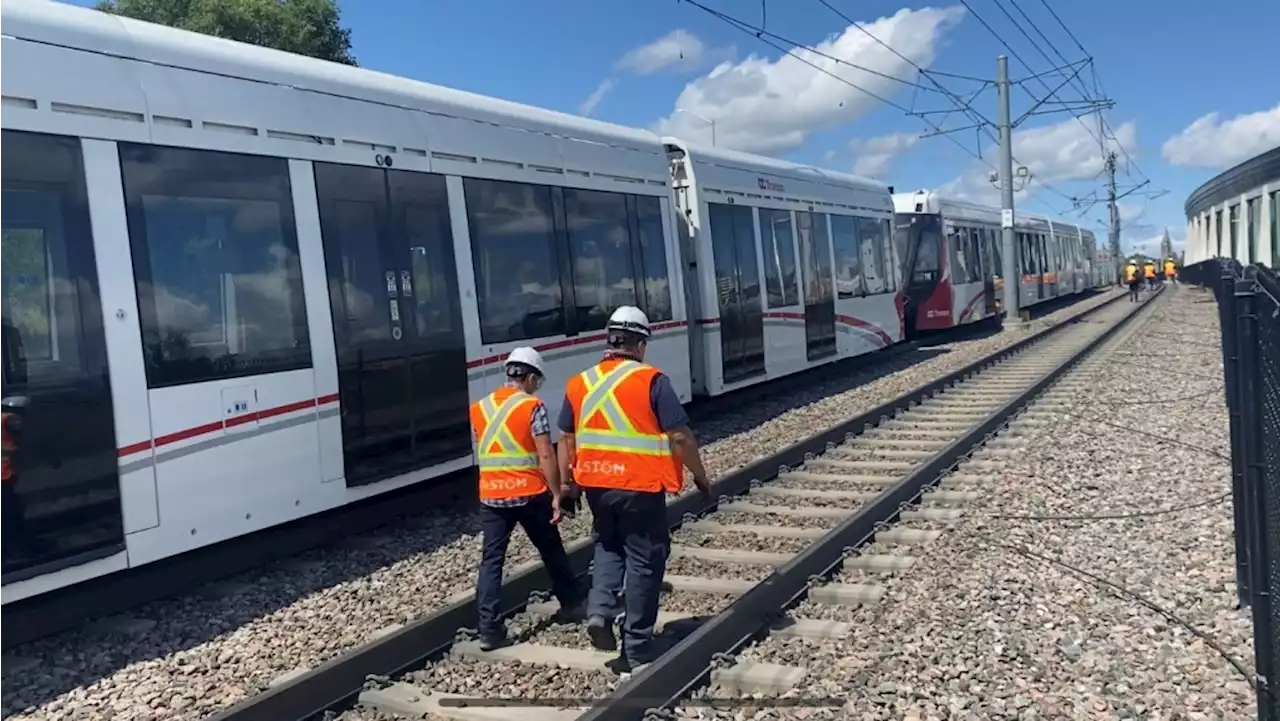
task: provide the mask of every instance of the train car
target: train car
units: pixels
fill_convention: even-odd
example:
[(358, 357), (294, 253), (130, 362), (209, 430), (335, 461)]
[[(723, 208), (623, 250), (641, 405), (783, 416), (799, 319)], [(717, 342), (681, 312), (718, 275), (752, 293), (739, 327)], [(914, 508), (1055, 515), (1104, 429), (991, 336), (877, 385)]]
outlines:
[[(934, 191), (923, 190), (893, 195), (895, 214), (895, 240), (901, 260), (908, 332), (941, 330), (994, 317), (1001, 313), (1000, 303), (1004, 280), (1000, 209), (947, 198)], [(1097, 285), (1093, 268), (1095, 240), (1092, 232), (1074, 225), (1032, 214), (1018, 213), (1015, 218), (1020, 309), (1059, 297), (1082, 292)]]
[[(717, 155), (656, 134), (51, 2), (8, 0), (3, 4), (3, 406), (3, 602), (7, 604), (316, 514), (474, 465), (466, 407), (501, 382), (501, 359), (517, 344), (538, 347), (548, 364), (546, 402), (556, 415), (564, 382), (598, 357), (608, 312), (624, 302), (644, 308), (655, 330), (646, 358), (665, 371), (682, 400), (720, 392), (896, 342), (901, 336), (888, 226), (892, 203), (884, 186), (804, 168), (741, 154)], [(753, 338), (763, 370), (726, 384), (719, 321), (717, 264), (733, 268), (733, 293), (758, 294), (759, 313), (734, 295), (732, 314), (759, 318)], [(689, 232), (686, 206), (676, 211), (676, 184), (706, 230), (716, 226), (720, 206), (753, 193), (749, 235)], [(757, 284), (750, 289), (745, 256), (718, 254), (711, 238), (751, 252)], [(695, 289), (708, 323), (691, 326), (684, 288)], [(772, 270), (764, 263), (756, 223), (769, 218)], [(671, 178), (678, 169), (702, 175), (708, 185)], [(727, 344), (745, 348), (741, 332)]]
[(888, 186), (854, 176), (716, 148), (694, 147), (676, 139), (667, 139), (679, 218), (678, 227), (687, 258), (686, 289), (690, 317), (696, 319), (691, 338), (694, 393), (712, 396), (885, 347), (902, 340), (901, 298), (891, 233), (892, 200)]
[(655, 324), (648, 359), (666, 371), (682, 400), (691, 399), (687, 327), (666, 147), (654, 134), (56, 3), (13, 1), (3, 5), (3, 217), (5, 457), (4, 603), (237, 537), (473, 465), (467, 405), (500, 382), (500, 359), (517, 344), (539, 347), (548, 363), (548, 409), (555, 415), (565, 380), (597, 358), (611, 307), (628, 302), (644, 309)]

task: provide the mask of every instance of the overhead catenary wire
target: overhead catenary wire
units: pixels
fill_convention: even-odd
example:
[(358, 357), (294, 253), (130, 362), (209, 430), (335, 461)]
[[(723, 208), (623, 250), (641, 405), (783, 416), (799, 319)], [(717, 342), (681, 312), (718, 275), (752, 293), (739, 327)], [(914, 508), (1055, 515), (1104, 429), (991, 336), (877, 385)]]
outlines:
[[(950, 135), (956, 130), (944, 130), (940, 124), (929, 119), (926, 113), (919, 112), (884, 97), (830, 70), (795, 52), (799, 49), (835, 63), (894, 80), (915, 89), (942, 94), (956, 103), (961, 112), (978, 112), (960, 106), (958, 94), (945, 89), (931, 77), (927, 78), (937, 86), (933, 88), (897, 78), (840, 59), (806, 44), (797, 42), (750, 22), (710, 7), (697, 0), (678, 0), (701, 10), (741, 32), (754, 37), (780, 52), (792, 57), (822, 73), (867, 95), (907, 115), (918, 118), (932, 129), (991, 170), (995, 170), (994, 165), (983, 157), (980, 151), (975, 151)], [(1047, 182), (1037, 178), (1033, 179), (1047, 190), (1067, 200), (1073, 200), (1072, 196), (1058, 189)], [(907, 59), (923, 76), (934, 74)], [(986, 119), (978, 114), (979, 121), (972, 127), (985, 126)], [(989, 81), (957, 75), (951, 76), (988, 83)], [(775, 40), (793, 46), (789, 49), (778, 44)], [(1040, 200), (1044, 204), (1059, 213), (1057, 209)]]
[[(914, 114), (910, 109), (884, 97), (830, 71), (765, 37), (767, 33), (764, 29), (706, 6), (696, 0), (679, 0), (706, 12), (746, 34), (751, 35), (779, 51), (800, 61), (824, 74), (908, 115), (914, 115), (939, 132), (943, 128), (924, 117)], [(949, 140), (970, 155), (990, 168), (995, 168), (979, 154), (968, 148), (950, 135), (945, 135)], [(788, 44), (825, 57), (830, 57), (805, 45), (795, 43), (784, 39)]]

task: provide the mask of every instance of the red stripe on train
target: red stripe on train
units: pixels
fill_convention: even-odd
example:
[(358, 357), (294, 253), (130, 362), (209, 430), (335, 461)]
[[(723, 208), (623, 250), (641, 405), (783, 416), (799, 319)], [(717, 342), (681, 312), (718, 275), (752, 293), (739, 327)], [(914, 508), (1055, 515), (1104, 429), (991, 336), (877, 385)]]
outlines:
[[(535, 350), (541, 353), (571, 347), (603, 341), (606, 337), (606, 333), (595, 333), (591, 335), (569, 338), (540, 345), (534, 346)], [(500, 362), (506, 359), (509, 353), (503, 353), (469, 361), (466, 368), (471, 369)], [(651, 332), (687, 326), (687, 321), (669, 321), (656, 323), (651, 326)]]
[(254, 421), (268, 419), (289, 413), (316, 407), (338, 401), (339, 394), (329, 394), (317, 398), (290, 403), (190, 428), (156, 437), (152, 440), (129, 444), (118, 449), (118, 457), (124, 457), (156, 448)]

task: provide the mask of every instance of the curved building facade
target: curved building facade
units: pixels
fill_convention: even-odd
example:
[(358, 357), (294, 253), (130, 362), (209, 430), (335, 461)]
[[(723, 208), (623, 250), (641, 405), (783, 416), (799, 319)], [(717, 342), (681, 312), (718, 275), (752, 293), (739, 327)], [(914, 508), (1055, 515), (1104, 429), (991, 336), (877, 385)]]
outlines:
[(1184, 265), (1190, 265), (1213, 257), (1232, 257), (1243, 264), (1262, 263), (1273, 269), (1280, 266), (1280, 146), (1252, 158), (1216, 176), (1195, 190), (1188, 198), (1185, 209), (1188, 220), (1187, 243)]

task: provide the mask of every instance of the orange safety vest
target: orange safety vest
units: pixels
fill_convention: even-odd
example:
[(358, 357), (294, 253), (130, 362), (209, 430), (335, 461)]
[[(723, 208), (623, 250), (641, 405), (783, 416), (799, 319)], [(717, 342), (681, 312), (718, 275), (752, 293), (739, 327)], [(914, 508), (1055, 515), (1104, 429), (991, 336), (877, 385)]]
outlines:
[(1148, 263), (1144, 267), (1144, 274), (1146, 278), (1151, 279), (1155, 277), (1155, 268), (1153, 264)]
[(679, 493), (683, 486), (683, 474), (667, 434), (663, 432), (651, 404), (650, 388), (658, 370), (644, 363), (624, 358), (608, 358), (569, 380), (566, 396), (574, 414), (576, 455), (573, 477), (580, 486), (647, 492)]
[(1137, 267), (1133, 265), (1125, 266), (1125, 278), (1127, 282), (1133, 281), (1138, 271)]
[(9, 420), (14, 414), (0, 414), (0, 483), (9, 483), (13, 478), (13, 455), (18, 452), (18, 444), (14, 442), (13, 435), (9, 435)]
[(1175, 265), (1173, 261), (1166, 261), (1164, 265), (1164, 273), (1166, 277), (1172, 277), (1175, 273)]
[(479, 470), (479, 495), (482, 500), (501, 500), (538, 495), (549, 489), (540, 467), (531, 425), (533, 414), (539, 402), (536, 397), (505, 385), (471, 406), (470, 417), (477, 444), (477, 454)]

